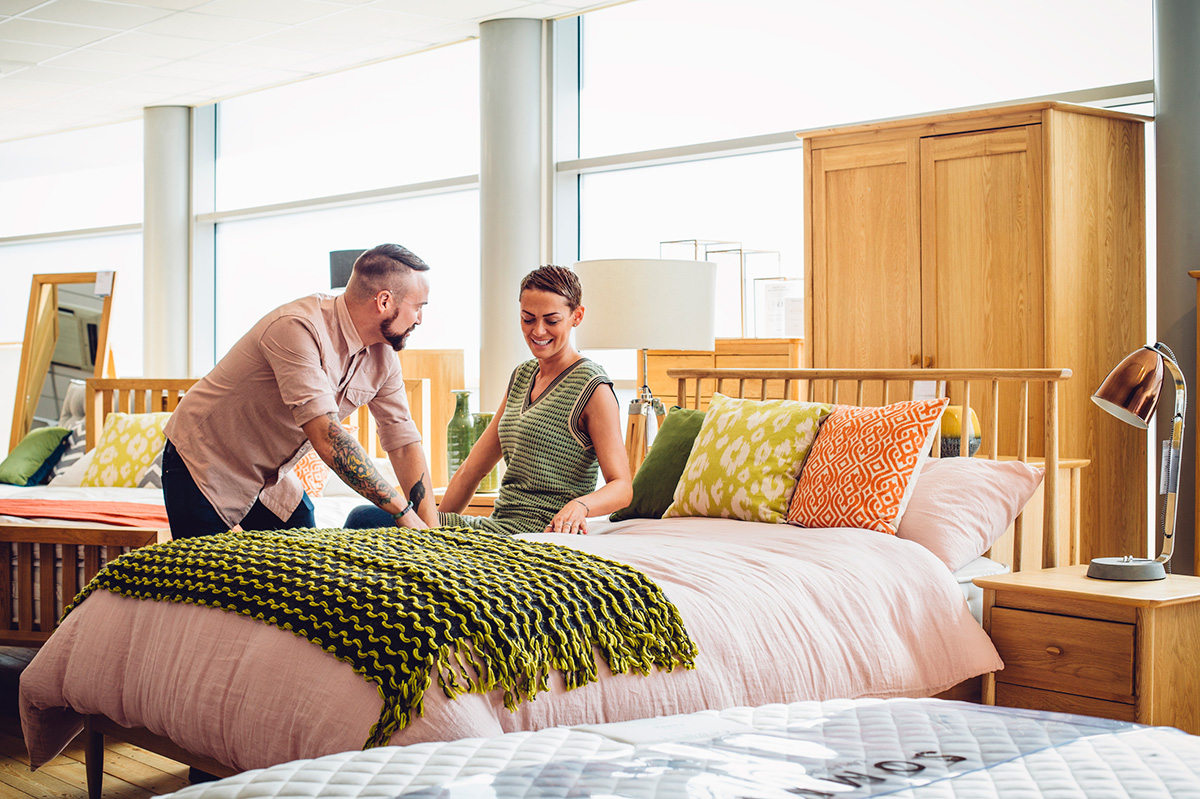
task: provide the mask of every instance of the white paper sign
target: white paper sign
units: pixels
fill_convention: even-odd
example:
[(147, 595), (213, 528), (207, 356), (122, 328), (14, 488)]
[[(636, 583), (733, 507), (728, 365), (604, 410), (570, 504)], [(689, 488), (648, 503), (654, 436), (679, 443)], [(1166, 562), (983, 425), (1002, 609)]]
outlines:
[(912, 385), (912, 398), (914, 401), (919, 400), (934, 399), (938, 398), (937, 389), (937, 381), (914, 381)]
[(105, 297), (111, 295), (113, 286), (115, 272), (110, 270), (108, 271), (100, 271), (96, 273), (96, 278), (94, 286), (94, 295), (100, 297)]

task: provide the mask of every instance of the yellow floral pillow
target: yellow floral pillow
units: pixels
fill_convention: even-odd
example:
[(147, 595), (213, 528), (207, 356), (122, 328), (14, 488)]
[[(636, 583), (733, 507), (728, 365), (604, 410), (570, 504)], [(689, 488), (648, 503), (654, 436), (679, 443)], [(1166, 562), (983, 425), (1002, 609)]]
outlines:
[(81, 486), (137, 487), (140, 479), (153, 462), (165, 443), (164, 427), (170, 416), (169, 412), (131, 414), (114, 411), (108, 415), (89, 464), (81, 480)]
[(777, 523), (783, 522), (806, 455), (818, 433), (821, 419), (831, 411), (831, 405), (783, 400), (756, 401), (731, 398), (715, 393), (674, 494), (673, 501), (663, 517), (680, 516), (714, 517)]

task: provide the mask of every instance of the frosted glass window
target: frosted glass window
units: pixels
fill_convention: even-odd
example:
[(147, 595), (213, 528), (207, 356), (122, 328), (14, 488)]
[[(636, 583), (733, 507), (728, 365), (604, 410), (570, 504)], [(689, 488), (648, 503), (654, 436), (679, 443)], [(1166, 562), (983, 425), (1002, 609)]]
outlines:
[(217, 209), (228, 210), (414, 183), (479, 172), (479, 63), (477, 42), (468, 42), (230, 99), (218, 106)]
[(862, 0), (853, 3), (822, 0), (743, 0), (735, 5), (722, 0), (639, 0), (585, 14), (580, 105), (581, 157), (586, 157), (907, 115), (1152, 79), (1153, 75), (1151, 0), (1054, 0), (982, 0), (968, 3), (961, 0)]
[(123, 378), (143, 375), (143, 308), (142, 237), (139, 232), (121, 235), (4, 245), (0, 247), (0, 261), (3, 265), (6, 290), (0, 292), (0, 342), (18, 342), (23, 340), (33, 274), (113, 270), (116, 274), (109, 330), (110, 343), (118, 373)]
[(284, 303), (308, 294), (330, 291), (329, 251), (366, 248), (388, 241), (406, 246), (429, 264), (430, 298), (420, 327), (409, 337), (409, 348), (464, 349), (467, 386), (478, 386), (480, 275), (478, 191), (464, 191), (388, 202), (218, 224), (216, 240), (216, 358), (220, 358), (264, 314)]
[[(803, 251), (802, 150), (798, 149), (583, 175), (580, 179), (580, 259), (630, 258), (693, 258), (695, 246), (660, 243), (685, 240), (739, 242), (743, 251), (761, 251), (747, 260), (749, 269), (763, 269), (787, 276), (803, 276)], [(725, 256), (714, 256), (718, 269), (717, 336), (734, 337), (741, 336), (739, 265)], [(621, 369), (605, 359), (604, 364), (618, 369), (620, 378), (633, 377), (632, 369)]]
[(88, 228), (140, 223), (143, 215), (143, 129), (141, 120), (0, 143), (0, 238)]

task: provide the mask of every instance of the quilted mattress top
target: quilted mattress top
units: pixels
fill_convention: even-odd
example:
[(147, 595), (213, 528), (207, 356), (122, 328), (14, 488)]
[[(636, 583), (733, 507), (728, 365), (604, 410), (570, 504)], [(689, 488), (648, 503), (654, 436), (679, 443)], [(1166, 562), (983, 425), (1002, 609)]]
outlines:
[(287, 763), (170, 793), (172, 799), (277, 799), (320, 796), (431, 799), (561, 799), (577, 797), (687, 799), (831, 797), (855, 799), (885, 795), (926, 799), (1001, 797), (1200, 797), (1200, 738), (1181, 731), (1071, 715), (991, 707), (932, 699), (859, 699), (772, 705), (575, 728), (561, 727), (482, 738), (355, 751)]

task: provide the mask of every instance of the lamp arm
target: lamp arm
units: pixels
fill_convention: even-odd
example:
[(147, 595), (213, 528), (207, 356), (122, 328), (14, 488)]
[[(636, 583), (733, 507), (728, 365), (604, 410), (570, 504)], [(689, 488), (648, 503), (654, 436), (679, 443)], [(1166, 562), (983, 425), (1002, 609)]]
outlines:
[(1163, 356), (1164, 365), (1171, 374), (1175, 385), (1175, 406), (1172, 424), (1172, 431), (1167, 468), (1166, 492), (1163, 515), (1163, 549), (1156, 561), (1166, 564), (1171, 558), (1173, 551), (1173, 540), (1176, 517), (1176, 497), (1178, 489), (1182, 450), (1186, 404), (1186, 381), (1169, 349), (1161, 343), (1156, 343), (1155, 347)]

